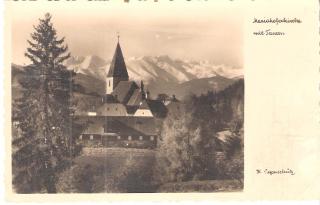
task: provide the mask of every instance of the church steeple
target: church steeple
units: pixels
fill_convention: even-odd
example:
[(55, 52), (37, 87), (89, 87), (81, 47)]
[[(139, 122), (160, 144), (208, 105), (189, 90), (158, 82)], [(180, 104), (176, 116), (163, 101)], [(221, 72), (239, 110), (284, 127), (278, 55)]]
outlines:
[(111, 94), (113, 90), (117, 85), (120, 81), (128, 81), (129, 79), (128, 73), (127, 70), (123, 56), (119, 41), (119, 34), (118, 36), (118, 40), (115, 52), (112, 60), (110, 66), (107, 76), (107, 80), (106, 91), (107, 94)]

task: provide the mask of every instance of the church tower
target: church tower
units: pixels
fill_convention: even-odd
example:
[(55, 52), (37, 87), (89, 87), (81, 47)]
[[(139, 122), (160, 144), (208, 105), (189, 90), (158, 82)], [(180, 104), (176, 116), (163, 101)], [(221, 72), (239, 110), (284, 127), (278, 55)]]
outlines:
[(116, 48), (110, 67), (109, 71), (107, 75), (106, 82), (106, 94), (111, 94), (120, 81), (128, 81), (129, 79), (128, 73), (127, 70), (123, 56), (121, 48), (119, 42), (119, 35), (118, 37), (118, 42)]

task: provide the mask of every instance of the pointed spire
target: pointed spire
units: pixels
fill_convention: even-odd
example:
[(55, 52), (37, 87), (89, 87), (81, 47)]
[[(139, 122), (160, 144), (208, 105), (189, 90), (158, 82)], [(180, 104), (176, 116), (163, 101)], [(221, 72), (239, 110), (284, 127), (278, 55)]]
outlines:
[(119, 34), (118, 37), (118, 41), (114, 55), (111, 63), (110, 66), (109, 73), (108, 71), (107, 77), (118, 77), (126, 79), (128, 79), (128, 74), (127, 70), (123, 56), (121, 48), (119, 42)]

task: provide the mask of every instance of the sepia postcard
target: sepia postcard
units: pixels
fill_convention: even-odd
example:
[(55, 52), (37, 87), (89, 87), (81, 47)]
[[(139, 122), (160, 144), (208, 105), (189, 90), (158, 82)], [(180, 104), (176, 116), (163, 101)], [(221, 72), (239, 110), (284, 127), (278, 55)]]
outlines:
[(5, 183), (7, 200), (25, 202), (63, 201), (172, 200), (291, 200), (320, 199), (320, 107), (319, 32), (320, 28), (319, 2), (315, 0), (306, 1), (290, 0), (270, 1), (264, 0), (222, 1), (190, 0), (58, 0), (8, 1), (4, 3), (4, 23), (5, 128)]

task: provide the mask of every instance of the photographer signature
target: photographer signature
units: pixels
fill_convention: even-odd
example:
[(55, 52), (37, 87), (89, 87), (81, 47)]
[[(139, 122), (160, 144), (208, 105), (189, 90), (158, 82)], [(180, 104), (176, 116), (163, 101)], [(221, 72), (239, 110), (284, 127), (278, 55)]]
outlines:
[(273, 170), (267, 169), (256, 169), (256, 174), (266, 174), (271, 176), (274, 175), (284, 174), (295, 175), (295, 172), (291, 169), (288, 168), (286, 169)]

